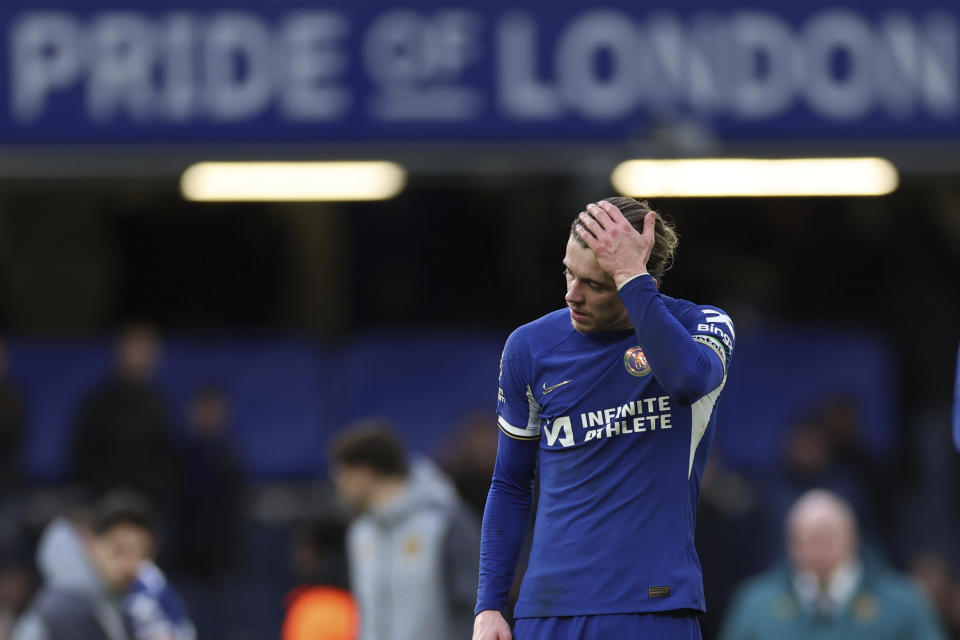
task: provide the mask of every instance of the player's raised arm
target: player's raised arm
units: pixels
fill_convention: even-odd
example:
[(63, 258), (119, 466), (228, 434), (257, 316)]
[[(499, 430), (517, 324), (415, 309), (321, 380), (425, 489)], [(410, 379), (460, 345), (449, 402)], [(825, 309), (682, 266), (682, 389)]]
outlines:
[(637, 230), (616, 206), (606, 201), (595, 204), (589, 204), (580, 215), (575, 227), (580, 239), (593, 252), (600, 267), (612, 277), (643, 351), (657, 379), (670, 394), (683, 404), (691, 404), (718, 387), (724, 379), (731, 343), (719, 347), (711, 342), (695, 339), (690, 328), (686, 327), (666, 307), (658, 292), (656, 279), (647, 268), (653, 256), (664, 252), (663, 245), (667, 245), (667, 255), (671, 255), (677, 238), (658, 226), (657, 214), (649, 210), (643, 218), (642, 232)]

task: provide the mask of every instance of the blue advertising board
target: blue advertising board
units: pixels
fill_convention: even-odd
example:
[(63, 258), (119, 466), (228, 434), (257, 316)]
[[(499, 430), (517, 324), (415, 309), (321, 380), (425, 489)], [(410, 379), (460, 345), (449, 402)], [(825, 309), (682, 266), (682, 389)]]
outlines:
[(661, 126), (690, 122), (722, 140), (960, 140), (960, 7), (952, 0), (901, 2), (675, 2), (643, 3), (609, 0), (600, 3), (528, 2), (445, 3), (434, 0), (403, 4), (367, 0), (293, 1), (79, 0), (41, 3), (23, 0), (0, 6), (0, 143), (76, 143), (618, 140), (641, 136)]

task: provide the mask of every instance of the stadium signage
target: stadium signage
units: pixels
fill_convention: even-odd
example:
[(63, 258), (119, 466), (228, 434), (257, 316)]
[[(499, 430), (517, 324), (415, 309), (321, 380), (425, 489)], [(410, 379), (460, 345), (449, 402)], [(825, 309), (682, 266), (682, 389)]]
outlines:
[(0, 25), (4, 34), (0, 136), (13, 141), (102, 142), (482, 139), (608, 139), (636, 135), (661, 123), (694, 122), (725, 138), (836, 136), (849, 138), (882, 136), (928, 138), (960, 137), (960, 9), (934, 6), (895, 9), (810, 3), (790, 8), (641, 8), (624, 2), (589, 8), (567, 5), (541, 9), (495, 4), (485, 8), (446, 7), (432, 3), (402, 8), (372, 5), (326, 4), (324, 8), (246, 7), (229, 8), (132, 8), (78, 4), (68, 9), (0, 8)]

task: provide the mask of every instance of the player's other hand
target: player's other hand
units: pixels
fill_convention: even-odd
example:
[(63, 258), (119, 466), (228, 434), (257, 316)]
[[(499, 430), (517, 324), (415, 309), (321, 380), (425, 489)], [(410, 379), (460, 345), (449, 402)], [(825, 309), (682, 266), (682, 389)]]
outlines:
[(474, 626), (472, 640), (512, 640), (512, 633), (508, 624), (499, 611), (493, 610), (486, 610), (481, 612), (476, 616)]
[(612, 276), (618, 287), (628, 279), (646, 272), (646, 266), (654, 245), (654, 230), (657, 214), (651, 211), (646, 215), (642, 233), (638, 232), (627, 220), (616, 206), (606, 201), (601, 201), (596, 204), (588, 204), (585, 211), (579, 213), (578, 232), (597, 258), (599, 266)]

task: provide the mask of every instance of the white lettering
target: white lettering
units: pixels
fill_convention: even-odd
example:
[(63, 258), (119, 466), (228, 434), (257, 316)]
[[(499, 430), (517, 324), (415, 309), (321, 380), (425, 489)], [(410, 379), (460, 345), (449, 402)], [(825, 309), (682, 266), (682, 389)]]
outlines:
[(643, 426), (646, 417), (636, 417), (633, 421), (633, 430), (638, 433), (647, 431)]
[(176, 122), (191, 119), (199, 106), (195, 87), (197, 80), (194, 69), (196, 29), (195, 21), (191, 13), (184, 12), (174, 12), (167, 17), (161, 31), (159, 46), (162, 50), (162, 64), (165, 75), (166, 86), (161, 92), (157, 107), (166, 119)]
[[(124, 119), (136, 122), (187, 122), (201, 118), (217, 122), (253, 121), (274, 108), (290, 122), (331, 121), (344, 118), (356, 106), (346, 75), (374, 83), (368, 115), (381, 120), (468, 120), (480, 117), (486, 101), (476, 77), (467, 75), (470, 65), (483, 61), (483, 24), (480, 10), (387, 10), (376, 16), (366, 32), (352, 33), (346, 12), (308, 9), (282, 13), (277, 21), (254, 12), (231, 10), (199, 13), (183, 9), (164, 11), (91, 11), (78, 18), (65, 11), (41, 10), (22, 12), (9, 26), (10, 117), (23, 124), (51, 117), (56, 100), (81, 95), (87, 119), (101, 123)], [(960, 29), (955, 12), (932, 10), (890, 10), (869, 14), (834, 8), (815, 9), (803, 22), (791, 23), (773, 11), (757, 8), (731, 11), (654, 11), (637, 20), (630, 12), (591, 8), (562, 23), (548, 39), (537, 14), (519, 10), (502, 14), (493, 26), (495, 102), (505, 120), (560, 120), (566, 113), (601, 122), (633, 119), (643, 107), (654, 116), (684, 114), (758, 121), (781, 117), (803, 104), (822, 119), (841, 122), (874, 114), (892, 119), (955, 118), (960, 110)], [(728, 317), (709, 309), (698, 331), (717, 336), (730, 348), (735, 334)], [(348, 36), (361, 41), (362, 60), (349, 59)], [(620, 408), (620, 417), (644, 411), (643, 404)]]
[(564, 416), (554, 420), (552, 427), (548, 426), (544, 426), (548, 446), (552, 446), (559, 439), (560, 444), (564, 447), (568, 447), (574, 445), (574, 437), (570, 417)]
[(732, 106), (739, 116), (748, 119), (759, 119), (773, 116), (786, 110), (793, 98), (794, 76), (794, 53), (792, 49), (793, 41), (788, 25), (772, 14), (755, 11), (737, 13), (730, 22), (730, 36), (734, 44), (733, 51)]
[(347, 57), (337, 46), (347, 36), (348, 28), (346, 20), (337, 13), (322, 11), (303, 11), (291, 14), (285, 21), (281, 34), (281, 41), (287, 50), (286, 59), (281, 58), (282, 63), (278, 71), (280, 76), (287, 79), (281, 103), (287, 115), (294, 120), (302, 121), (335, 119), (346, 113), (350, 105), (350, 96), (344, 88), (334, 85), (331, 81), (342, 74), (347, 67)]
[(617, 417), (618, 409), (616, 408), (608, 408), (603, 411), (604, 420), (604, 424), (607, 424), (613, 420), (616, 415)]
[[(826, 11), (815, 16), (805, 25), (803, 42), (805, 49), (803, 83), (808, 88), (805, 97), (812, 109), (830, 120), (849, 120), (865, 114), (873, 103), (873, 41), (869, 25), (859, 16), (849, 11), (837, 9)], [(841, 75), (835, 72), (837, 54), (843, 54), (845, 70)]]
[(927, 29), (921, 42), (925, 44), (921, 58), (922, 96), (930, 113), (942, 118), (956, 117), (960, 104), (960, 29), (952, 15), (940, 12), (935, 12), (927, 17)]
[(237, 11), (225, 11), (216, 15), (207, 37), (205, 56), (205, 70), (208, 77), (207, 102), (214, 119), (226, 121), (248, 119), (261, 113), (267, 107), (272, 91), (271, 37), (264, 24), (253, 15)]
[[(595, 10), (579, 16), (561, 36), (556, 55), (556, 66), (561, 90), (568, 105), (586, 117), (598, 120), (608, 120), (624, 116), (635, 106), (639, 87), (636, 61), (639, 53), (637, 33), (629, 16), (610, 10)], [(598, 72), (598, 57), (604, 53), (609, 61), (607, 72), (603, 77)]]
[(84, 63), (81, 42), (80, 26), (67, 12), (42, 11), (31, 13), (15, 22), (11, 28), (11, 99), (13, 115), (18, 121), (27, 122), (38, 119), (45, 114), (49, 95), (54, 91), (66, 88), (80, 80), (81, 70)]
[(497, 33), (499, 55), (497, 59), (498, 95), (501, 107), (508, 115), (523, 119), (550, 119), (560, 115), (561, 110), (556, 93), (550, 86), (538, 78), (538, 63), (536, 53), (538, 38), (536, 22), (525, 13), (511, 12), (501, 21)]
[(638, 57), (641, 66), (644, 86), (655, 86), (659, 89), (644, 96), (650, 108), (656, 112), (673, 112), (686, 90), (686, 61), (689, 51), (683, 25), (676, 15), (658, 11), (650, 17), (645, 30), (643, 52)]
[(692, 108), (700, 113), (711, 113), (721, 110), (729, 100), (730, 86), (731, 49), (728, 28), (726, 22), (709, 14), (695, 16), (686, 45), (686, 53), (687, 97)]
[(614, 422), (607, 425), (606, 428), (606, 436), (609, 438), (620, 434), (620, 422)]
[(657, 398), (657, 399), (660, 412), (670, 411), (671, 409), (669, 401), (669, 396), (661, 396)]
[(154, 67), (156, 45), (154, 32), (147, 20), (136, 13), (128, 12), (105, 13), (95, 19), (91, 27), (90, 51), (92, 64), (86, 93), (87, 111), (93, 120), (104, 121), (114, 118), (118, 113), (124, 112), (136, 121), (147, 121), (151, 119), (155, 101), (151, 75)]
[(670, 429), (672, 428), (671, 419), (671, 413), (661, 415), (661, 430)]
[(410, 10), (395, 10), (387, 13), (376, 20), (365, 36), (363, 49), (366, 68), (379, 90), (371, 99), (370, 109), (373, 117), (384, 120), (468, 120), (477, 116), (482, 106), (482, 97), (476, 89), (459, 84), (464, 71), (479, 55), (479, 19), (471, 12), (456, 10), (442, 11), (429, 17)]

